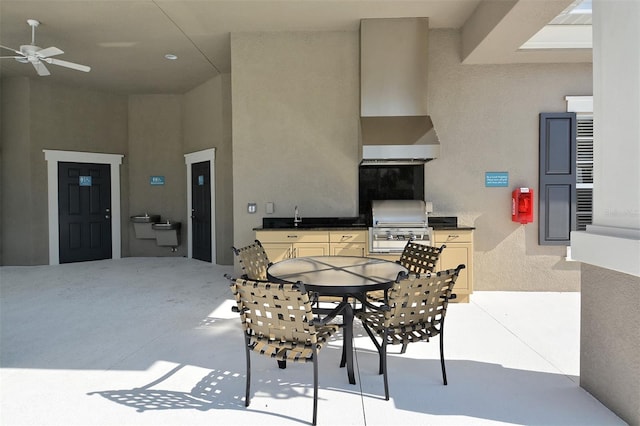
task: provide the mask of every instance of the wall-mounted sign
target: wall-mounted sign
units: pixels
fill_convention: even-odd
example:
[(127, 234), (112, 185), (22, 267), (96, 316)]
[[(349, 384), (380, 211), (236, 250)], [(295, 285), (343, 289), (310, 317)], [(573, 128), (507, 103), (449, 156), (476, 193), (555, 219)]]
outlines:
[(89, 187), (92, 186), (92, 177), (90, 176), (79, 176), (79, 186), (85, 186)]
[(150, 179), (150, 184), (153, 185), (164, 185), (165, 183), (165, 177), (163, 176), (151, 176)]
[(509, 176), (508, 172), (485, 172), (485, 187), (509, 187)]
[(199, 175), (198, 178), (198, 184), (199, 186), (203, 186), (204, 184), (204, 175)]

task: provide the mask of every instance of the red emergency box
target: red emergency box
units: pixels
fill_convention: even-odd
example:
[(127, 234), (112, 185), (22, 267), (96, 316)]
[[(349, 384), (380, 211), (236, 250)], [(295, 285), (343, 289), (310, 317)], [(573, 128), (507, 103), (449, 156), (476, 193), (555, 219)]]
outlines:
[(520, 224), (525, 224), (533, 222), (533, 207), (534, 203), (533, 194), (533, 189), (524, 187), (515, 189), (512, 193), (512, 221), (522, 223)]

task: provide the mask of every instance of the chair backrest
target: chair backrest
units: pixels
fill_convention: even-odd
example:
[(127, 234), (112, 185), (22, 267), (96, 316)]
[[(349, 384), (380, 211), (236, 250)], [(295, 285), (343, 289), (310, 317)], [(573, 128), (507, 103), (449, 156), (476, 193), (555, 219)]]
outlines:
[(445, 317), (449, 299), (460, 271), (466, 267), (461, 264), (455, 269), (451, 269), (428, 275), (420, 275), (398, 280), (388, 292), (390, 311), (385, 312), (385, 328), (407, 331), (438, 325)]
[(400, 258), (399, 263), (408, 269), (410, 273), (421, 274), (434, 271), (439, 257), (446, 245), (436, 247), (409, 241), (406, 245)]
[(246, 278), (253, 280), (267, 280), (267, 269), (271, 264), (263, 247), (259, 240), (255, 240), (254, 243), (238, 249), (234, 247), (231, 247), (235, 255), (239, 258), (239, 262)]
[[(272, 357), (279, 357), (278, 351), (283, 352), (291, 352), (286, 355), (287, 360), (306, 362), (311, 355), (313, 346), (317, 344), (317, 335), (313, 320), (314, 316), (308, 294), (301, 283), (295, 284), (283, 284), (249, 280), (242, 278), (231, 279), (231, 289), (234, 295), (241, 318), (244, 330), (248, 337), (253, 350)], [(297, 353), (296, 357), (291, 356), (293, 352)]]

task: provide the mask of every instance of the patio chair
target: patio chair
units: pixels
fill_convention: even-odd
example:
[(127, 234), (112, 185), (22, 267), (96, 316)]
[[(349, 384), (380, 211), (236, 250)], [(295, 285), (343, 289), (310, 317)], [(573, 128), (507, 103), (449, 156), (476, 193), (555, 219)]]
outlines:
[[(437, 247), (408, 241), (404, 248), (399, 260), (397, 262), (408, 269), (410, 274), (414, 274), (423, 275), (434, 271), (440, 255), (446, 246), (444, 245)], [(379, 291), (369, 292), (367, 295), (369, 301), (380, 303), (387, 303), (386, 291)]]
[(426, 341), (435, 336), (440, 335), (440, 352), (441, 366), (444, 385), (447, 385), (443, 342), (444, 322), (450, 295), (459, 273), (466, 266), (461, 264), (457, 268), (438, 272), (429, 276), (417, 276), (405, 279), (399, 279), (388, 292), (388, 304), (384, 305), (378, 310), (359, 311), (356, 315), (362, 322), (365, 330), (375, 344), (379, 354), (379, 373), (384, 375), (385, 400), (389, 399), (387, 364), (387, 345), (401, 344), (405, 346), (410, 343), (421, 341)]
[[(247, 376), (246, 385), (245, 406), (249, 406), (251, 373), (250, 351), (278, 360), (304, 363), (313, 362), (314, 381), (313, 426), (317, 423), (318, 366), (317, 361), (318, 353), (340, 326), (329, 323), (340, 311), (321, 320), (313, 316), (308, 294), (302, 283), (290, 284), (281, 284), (237, 278), (231, 280), (231, 289), (238, 305), (233, 309), (239, 312), (244, 331)], [(347, 306), (344, 301), (342, 310)]]
[(434, 271), (440, 255), (446, 246), (443, 244), (442, 246), (438, 247), (417, 243), (410, 241), (405, 246), (398, 262), (409, 270), (410, 273), (419, 274), (423, 274)]
[(267, 269), (272, 263), (269, 259), (260, 241), (255, 239), (254, 243), (241, 248), (232, 247), (233, 252), (239, 259), (240, 266), (241, 266), (244, 273), (243, 276), (248, 279), (266, 281), (267, 279)]

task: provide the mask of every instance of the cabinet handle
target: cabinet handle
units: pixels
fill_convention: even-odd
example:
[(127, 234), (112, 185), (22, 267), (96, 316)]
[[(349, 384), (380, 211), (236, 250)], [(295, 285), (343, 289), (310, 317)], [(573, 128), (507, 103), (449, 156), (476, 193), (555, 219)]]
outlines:
[(454, 239), (459, 238), (459, 235), (457, 235), (449, 234), (448, 237), (448, 239)]
[(296, 235), (287, 235), (287, 238), (298, 238), (298, 236)]

